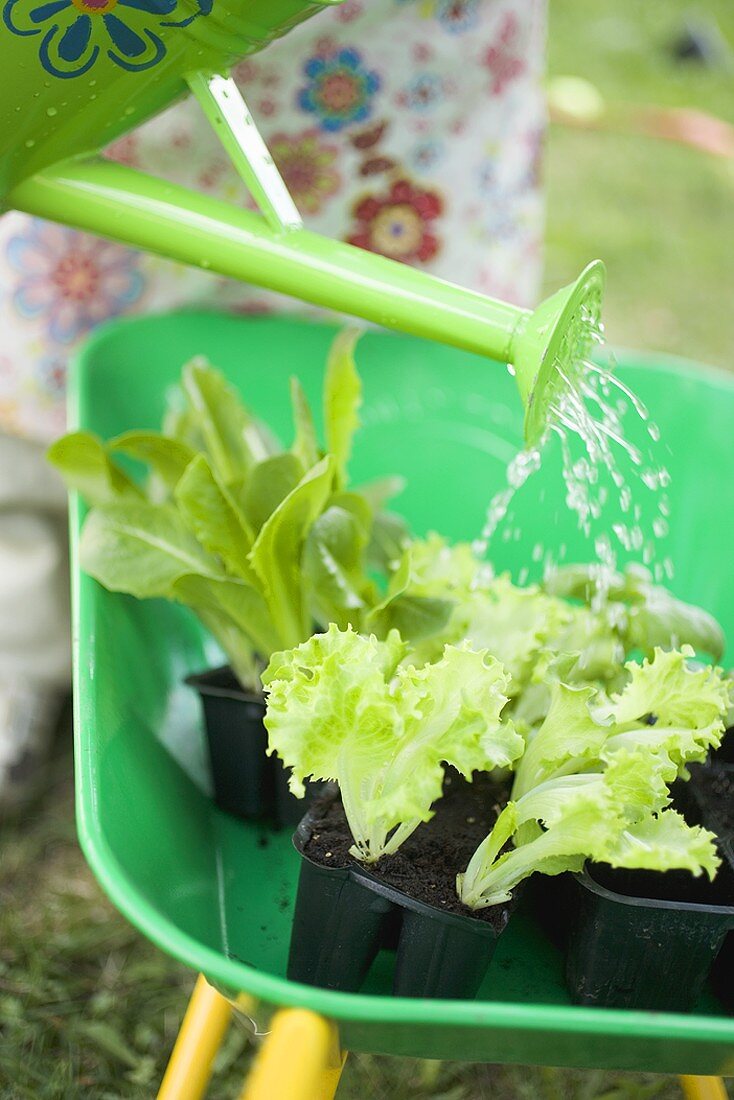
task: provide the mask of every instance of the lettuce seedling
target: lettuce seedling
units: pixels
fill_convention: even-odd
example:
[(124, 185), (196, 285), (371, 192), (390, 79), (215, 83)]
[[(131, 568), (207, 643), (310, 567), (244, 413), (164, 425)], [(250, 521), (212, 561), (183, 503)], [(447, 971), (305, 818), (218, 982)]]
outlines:
[[(613, 629), (604, 618), (534, 586), (517, 587), (507, 575), (494, 576), (489, 565), (477, 558), (468, 544), (450, 545), (437, 534), (408, 544), (388, 586), (387, 596), (367, 620), (380, 626), (408, 627), (403, 632), (417, 643), (410, 652), (415, 663), (437, 659), (444, 645), (467, 641), (476, 649), (486, 649), (500, 660), (510, 674), (509, 696), (516, 701), (514, 713), (521, 725), (529, 727), (544, 716), (548, 702), (546, 675), (549, 665), (559, 654), (574, 653), (577, 659), (565, 671), (578, 683), (605, 679), (620, 673), (625, 653)], [(427, 607), (431, 616), (424, 615), (424, 629), (419, 631), (412, 620), (404, 620), (406, 606), (420, 613)]]
[[(361, 399), (361, 388), (353, 357), (355, 332), (339, 334), (329, 354), (323, 390), (325, 448), (321, 447), (307, 400), (297, 380), (291, 384), (295, 437), (292, 447), (283, 451), (219, 372), (197, 359), (183, 369), (180, 386), (173, 393), (162, 433), (132, 430), (105, 443), (87, 432), (70, 433), (50, 447), (49, 458), (91, 507), (81, 534), (80, 556), (83, 568), (107, 588), (141, 598), (162, 597), (189, 605), (220, 642), (242, 684), (258, 687), (258, 672), (273, 651), (298, 644), (312, 633), (314, 624), (358, 625), (381, 597), (369, 570), (370, 553), (384, 543), (385, 531), (400, 549), (408, 536), (395, 516), (387, 520), (374, 504), (399, 486), (394, 482), (350, 491), (347, 470)], [(145, 485), (138, 485), (116, 460), (122, 454), (146, 465), (150, 473)]]
[(690, 645), (698, 652), (717, 660), (721, 659), (725, 646), (724, 632), (718, 622), (703, 609), (680, 600), (664, 587), (654, 583), (649, 570), (637, 564), (630, 564), (622, 573), (601, 573), (597, 565), (569, 565), (555, 569), (543, 583), (547, 592), (567, 598), (583, 601), (614, 624), (628, 654), (636, 650), (649, 657), (656, 647), (673, 648)]
[(552, 688), (551, 705), (546, 718), (530, 741), (516, 771), (510, 801), (456, 883), (462, 902), (475, 909), (505, 902), (519, 883), (534, 872), (552, 875), (581, 869), (587, 858), (620, 867), (662, 870), (678, 868), (713, 877), (719, 864), (712, 833), (689, 825), (670, 806), (669, 784), (692, 762), (704, 759), (709, 749), (719, 744), (729, 703), (729, 691), (719, 669), (693, 669), (688, 662), (694, 651), (667, 652), (657, 649), (652, 661), (627, 666), (628, 680), (624, 689), (610, 700), (591, 687), (573, 687), (558, 681)]
[(500, 663), (485, 653), (448, 646), (438, 661), (418, 669), (402, 663), (407, 647), (396, 630), (383, 640), (332, 627), (290, 651), (274, 654), (262, 677), (268, 701), (265, 722), (269, 735), (269, 752), (276, 753), (291, 771), (290, 788), (301, 797), (306, 779), (337, 781), (354, 843), (350, 853), (367, 864), (395, 851), (432, 813), (432, 805), (441, 795), (445, 765), (451, 765), (469, 779), (474, 771), (511, 766), (523, 750), (523, 740), (500, 715), (507, 700), (508, 678)]

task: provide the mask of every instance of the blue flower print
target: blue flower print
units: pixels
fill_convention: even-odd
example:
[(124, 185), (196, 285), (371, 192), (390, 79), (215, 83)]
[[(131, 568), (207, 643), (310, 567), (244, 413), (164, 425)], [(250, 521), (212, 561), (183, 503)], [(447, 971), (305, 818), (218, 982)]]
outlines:
[[(166, 55), (166, 45), (157, 31), (163, 27), (185, 26), (198, 16), (210, 14), (213, 0), (197, 0), (194, 12), (185, 0), (7, 0), (3, 9), (3, 22), (12, 33), (23, 37), (39, 36), (39, 59), (46, 72), (58, 78), (78, 77), (89, 71), (102, 53), (119, 67), (128, 71), (143, 71), (156, 65)], [(179, 19), (179, 3), (183, 10)]]
[(464, 33), (475, 28), (479, 22), (479, 0), (438, 0), (437, 9), (437, 18), (442, 27), (450, 33), (459, 34)]
[(409, 83), (399, 97), (401, 104), (415, 111), (424, 112), (431, 110), (444, 98), (444, 82), (439, 75), (428, 72), (423, 72), (417, 74)]
[(298, 93), (298, 104), (301, 109), (316, 116), (322, 129), (331, 132), (336, 132), (353, 123), (365, 121), (371, 115), (373, 98), (380, 86), (380, 78), (377, 73), (366, 68), (361, 55), (355, 48), (344, 48), (332, 53), (316, 55), (305, 62), (304, 71), (309, 83)]
[(440, 141), (431, 139), (420, 142), (413, 148), (410, 159), (413, 166), (418, 172), (428, 172), (436, 166), (444, 156), (444, 149), (443, 145)]

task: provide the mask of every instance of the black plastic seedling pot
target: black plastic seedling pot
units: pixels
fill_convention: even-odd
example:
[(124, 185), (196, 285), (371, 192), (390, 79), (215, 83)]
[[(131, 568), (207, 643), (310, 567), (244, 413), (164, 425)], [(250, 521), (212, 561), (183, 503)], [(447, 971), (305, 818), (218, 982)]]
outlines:
[[(267, 755), (267, 732), (264, 725), (265, 703), (262, 695), (245, 691), (229, 667), (225, 666), (187, 677), (186, 683), (196, 689), (201, 699), (210, 761), (215, 803), (225, 812), (244, 819), (268, 821), (277, 827), (294, 827), (304, 814), (304, 800), (295, 798), (289, 791), (286, 771), (277, 757)], [(307, 799), (313, 795), (313, 789), (307, 786)]]
[(712, 884), (705, 876), (694, 878), (689, 872), (668, 872), (614, 870), (604, 865), (588, 865), (582, 873), (573, 877), (576, 889), (573, 904), (575, 919), (567, 943), (567, 982), (572, 998), (579, 1004), (621, 1008), (688, 1012), (696, 1002), (728, 932), (734, 928), (734, 874), (725, 860)]
[(313, 861), (303, 852), (312, 835), (312, 812), (307, 812), (294, 835), (294, 844), (302, 859), (290, 946), (288, 979), (341, 991), (359, 990), (379, 949), (396, 946), (393, 992), (396, 996), (449, 999), (474, 999), (494, 954), (497, 938), (509, 918), (510, 906), (503, 907), (503, 917), (495, 923), (459, 913), (451, 913), (409, 897), (354, 862), (344, 867), (330, 867)]

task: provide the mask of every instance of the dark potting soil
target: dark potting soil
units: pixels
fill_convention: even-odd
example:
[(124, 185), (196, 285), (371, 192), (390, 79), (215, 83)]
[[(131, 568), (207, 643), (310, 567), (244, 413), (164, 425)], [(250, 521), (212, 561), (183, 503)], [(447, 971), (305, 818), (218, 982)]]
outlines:
[[(422, 823), (394, 855), (387, 856), (365, 868), (371, 874), (414, 899), (437, 907), (445, 911), (497, 923), (499, 932), (506, 924), (506, 907), (492, 907), (473, 911), (461, 903), (456, 892), (456, 874), (464, 870), (476, 848), (492, 828), (500, 809), (507, 803), (508, 787), (484, 773), (477, 774), (471, 784), (455, 772), (445, 778), (443, 798), (436, 804), (436, 813), (429, 822)], [(311, 809), (313, 832), (303, 851), (310, 859), (322, 865), (342, 868), (353, 864), (364, 867), (348, 853), (352, 840), (339, 796), (332, 795), (316, 800)]]

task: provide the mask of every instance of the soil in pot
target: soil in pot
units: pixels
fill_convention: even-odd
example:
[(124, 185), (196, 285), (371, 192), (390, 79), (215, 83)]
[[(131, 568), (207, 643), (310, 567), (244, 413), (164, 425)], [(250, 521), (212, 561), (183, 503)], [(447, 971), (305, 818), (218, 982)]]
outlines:
[(577, 1003), (610, 1007), (664, 1011), (688, 1011), (694, 1006), (728, 931), (734, 927), (734, 874), (725, 860), (713, 883), (684, 871), (662, 872), (616, 869), (603, 865), (589, 865), (575, 880), (574, 928), (568, 940), (567, 981), (572, 997)]
[(186, 682), (197, 690), (202, 701), (215, 801), (220, 809), (241, 819), (263, 821), (280, 828), (293, 828), (301, 818), (311, 798), (321, 790), (321, 784), (307, 784), (305, 800), (297, 799), (289, 792), (287, 772), (277, 757), (267, 755), (268, 736), (264, 725), (265, 703), (262, 694), (244, 690), (230, 667), (225, 666), (187, 677)]
[(497, 937), (507, 924), (511, 906), (498, 906), (476, 911), (463, 907), (456, 894), (456, 874), (466, 866), (477, 845), (486, 836), (507, 796), (506, 788), (479, 774), (471, 785), (454, 773), (447, 776), (444, 797), (438, 802), (436, 815), (403, 844), (399, 852), (367, 867), (349, 855), (352, 840), (338, 795), (316, 801), (296, 833), (295, 844), (304, 856), (290, 954), (289, 977), (339, 989), (358, 989), (378, 949), (398, 944), (393, 992), (403, 996), (474, 997), (492, 956)]
[[(465, 868), (476, 848), (490, 830), (500, 810), (507, 803), (507, 788), (486, 774), (478, 774), (471, 784), (455, 772), (446, 776), (443, 796), (432, 819), (424, 824), (404, 843), (396, 854), (384, 857), (366, 869), (371, 876), (416, 900), (445, 911), (497, 924), (501, 919), (494, 906), (483, 910), (471, 910), (461, 903), (456, 892), (456, 874)], [(350, 865), (363, 866), (348, 853), (353, 842), (339, 797), (333, 796), (314, 802), (312, 809), (312, 836), (302, 851), (308, 858), (326, 866), (345, 867)]]

